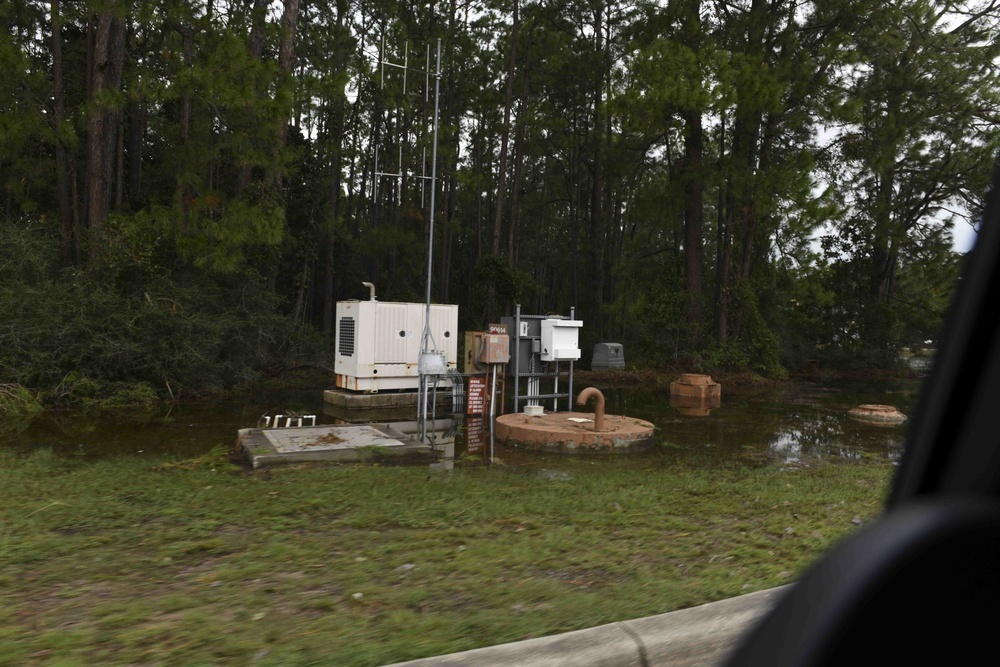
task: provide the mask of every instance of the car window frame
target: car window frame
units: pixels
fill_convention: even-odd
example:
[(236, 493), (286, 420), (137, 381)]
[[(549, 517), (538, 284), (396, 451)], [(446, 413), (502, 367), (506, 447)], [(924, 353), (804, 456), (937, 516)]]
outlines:
[[(1000, 283), (1000, 155), (987, 193), (977, 243), (964, 262), (957, 291), (944, 326), (941, 349), (924, 384), (904, 441), (904, 451), (882, 517), (817, 560), (766, 616), (740, 640), (724, 664), (730, 667), (814, 667), (844, 664), (962, 664), (981, 660), (982, 651), (994, 652), (995, 619), (1000, 617), (1000, 446), (996, 421), (1000, 383), (1000, 307), (992, 297)], [(881, 623), (891, 617), (908, 631), (905, 637), (889, 638)], [(939, 605), (933, 602), (932, 593), (947, 601)]]

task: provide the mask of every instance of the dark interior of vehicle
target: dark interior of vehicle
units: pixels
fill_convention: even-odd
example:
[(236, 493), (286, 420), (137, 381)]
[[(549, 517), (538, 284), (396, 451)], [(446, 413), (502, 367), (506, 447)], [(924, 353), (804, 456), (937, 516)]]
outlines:
[(847, 540), (814, 565), (748, 636), (729, 659), (728, 665), (795, 666), (886, 664), (995, 664), (995, 637), (1000, 625), (1000, 428), (1000, 306), (1000, 159), (988, 192), (977, 245), (968, 257), (938, 355), (907, 432), (905, 449), (884, 516)]

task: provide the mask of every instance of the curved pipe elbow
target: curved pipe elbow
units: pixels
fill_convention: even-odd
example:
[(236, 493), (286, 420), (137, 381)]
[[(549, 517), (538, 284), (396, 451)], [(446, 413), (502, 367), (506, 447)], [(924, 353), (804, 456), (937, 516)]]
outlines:
[(577, 402), (578, 405), (586, 405), (590, 398), (595, 398), (595, 408), (594, 431), (604, 431), (605, 399), (601, 391), (594, 387), (589, 387), (578, 393)]

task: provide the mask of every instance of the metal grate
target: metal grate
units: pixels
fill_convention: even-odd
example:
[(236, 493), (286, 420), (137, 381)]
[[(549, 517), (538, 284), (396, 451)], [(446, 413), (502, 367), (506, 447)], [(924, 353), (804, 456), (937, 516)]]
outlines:
[(353, 356), (355, 351), (355, 320), (351, 317), (342, 317), (339, 326), (339, 345), (338, 352), (343, 356)]

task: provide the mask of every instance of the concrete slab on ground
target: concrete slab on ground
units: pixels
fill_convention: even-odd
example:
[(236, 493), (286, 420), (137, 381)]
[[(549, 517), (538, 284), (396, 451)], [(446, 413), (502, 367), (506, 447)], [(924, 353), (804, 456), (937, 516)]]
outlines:
[(525, 667), (710, 667), (721, 664), (745, 632), (775, 604), (789, 587), (783, 586), (678, 611), (561, 634), (456, 653), (393, 664), (387, 667), (493, 667), (497, 665)]
[(343, 450), (367, 446), (383, 446), (387, 447), (400, 446), (404, 444), (401, 440), (392, 437), (385, 432), (367, 425), (332, 427), (327, 426), (298, 428), (266, 429), (262, 433), (278, 452), (287, 453), (305, 451), (328, 451)]
[(344, 462), (370, 459), (375, 453), (390, 454), (423, 453), (430, 451), (429, 447), (398, 431), (386, 424), (336, 425), (268, 429), (252, 428), (239, 430), (239, 445), (255, 469), (269, 465), (308, 462)]

